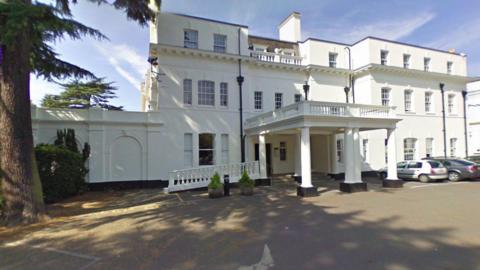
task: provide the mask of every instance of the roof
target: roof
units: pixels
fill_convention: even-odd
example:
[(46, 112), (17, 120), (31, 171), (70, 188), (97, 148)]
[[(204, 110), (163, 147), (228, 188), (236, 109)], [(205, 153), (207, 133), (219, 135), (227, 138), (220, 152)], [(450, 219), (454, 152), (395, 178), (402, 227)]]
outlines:
[(223, 21), (210, 19), (206, 18), (193, 16), (179, 13), (168, 13), (166, 14), (171, 14), (180, 16), (194, 19), (206, 21), (211, 22), (224, 24), (238, 27), (247, 28), (249, 27), (245, 25), (244, 25), (227, 22)]

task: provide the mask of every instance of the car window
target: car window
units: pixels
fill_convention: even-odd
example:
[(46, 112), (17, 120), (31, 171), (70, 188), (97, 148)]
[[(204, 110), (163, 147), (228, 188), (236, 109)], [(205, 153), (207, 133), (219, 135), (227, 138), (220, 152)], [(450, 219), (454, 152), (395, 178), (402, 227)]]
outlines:
[(452, 165), (450, 161), (443, 161), (443, 164), (446, 166), (451, 166)]
[(452, 164), (456, 166), (470, 166), (475, 165), (475, 163), (465, 160), (452, 160)]
[(399, 162), (401, 163), (397, 163), (397, 169), (403, 169), (405, 167), (406, 163), (404, 162)]
[(440, 162), (434, 161), (428, 161), (429, 165), (430, 163), (431, 168), (440, 168), (444, 167)]
[(408, 168), (422, 168), (422, 162), (410, 162), (407, 167)]

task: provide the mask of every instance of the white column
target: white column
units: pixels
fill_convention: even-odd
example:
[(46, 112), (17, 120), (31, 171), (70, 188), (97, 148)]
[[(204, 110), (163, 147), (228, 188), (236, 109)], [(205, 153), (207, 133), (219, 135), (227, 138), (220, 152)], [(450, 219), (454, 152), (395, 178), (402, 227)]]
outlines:
[(359, 182), (354, 178), (356, 177), (354, 165), (355, 161), (353, 130), (352, 128), (345, 128), (344, 135), (344, 156), (345, 178), (345, 183), (354, 183)]
[(296, 143), (295, 150), (295, 170), (294, 175), (296, 176), (300, 176), (302, 175), (301, 170), (301, 133), (297, 133), (296, 135), (295, 133), (295, 139)]
[(354, 127), (353, 132), (353, 143), (354, 141), (353, 147), (354, 155), (355, 159), (353, 169), (354, 167), (354, 180), (358, 182), (361, 182), (362, 176), (361, 178), (361, 173), (363, 161), (360, 149), (360, 142), (359, 129)]
[(337, 143), (336, 134), (332, 134), (328, 136), (329, 142), (329, 149), (330, 169), (330, 173), (334, 174), (337, 173)]
[(301, 130), (301, 168), (302, 180), (301, 187), (306, 188), (313, 187), (312, 183), (311, 182), (311, 164), (310, 141), (310, 136), (309, 127), (303, 127)]
[(260, 134), (258, 139), (259, 143), (259, 153), (260, 173), (260, 177), (263, 179), (267, 178), (267, 174), (266, 157), (266, 151), (265, 134)]
[(387, 179), (390, 180), (398, 180), (397, 171), (396, 147), (395, 130), (396, 129), (387, 129), (387, 148), (388, 162)]

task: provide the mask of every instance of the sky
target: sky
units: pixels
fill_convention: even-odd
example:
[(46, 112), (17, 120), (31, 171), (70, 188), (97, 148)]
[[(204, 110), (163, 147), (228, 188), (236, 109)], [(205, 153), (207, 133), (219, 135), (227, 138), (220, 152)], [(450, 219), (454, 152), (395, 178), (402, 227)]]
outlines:
[[(201, 0), (163, 0), (161, 12), (174, 12), (240, 24), (249, 26), (249, 34), (278, 38), (277, 25), (294, 10), (302, 14), (302, 33), (303, 39), (310, 37), (346, 43), (352, 43), (368, 36), (372, 36), (446, 50), (454, 47), (458, 53), (466, 53), (468, 57), (468, 72), (470, 76), (480, 76), (480, 10), (480, 0), (366, 0), (358, 1), (336, 0)], [(87, 1), (79, 1), (72, 7), (74, 19), (99, 30), (110, 39), (101, 41), (88, 38), (74, 41), (65, 39), (53, 44), (56, 51), (62, 59), (92, 71), (98, 77), (104, 77), (118, 88), (117, 97), (111, 104), (123, 106), (125, 110), (140, 111), (140, 85), (149, 66), (147, 62), (149, 37), (147, 28), (127, 19), (124, 13), (108, 5), (98, 6)], [(32, 75), (31, 88), (32, 102), (39, 105), (45, 94), (58, 94), (62, 89), (57, 85)]]

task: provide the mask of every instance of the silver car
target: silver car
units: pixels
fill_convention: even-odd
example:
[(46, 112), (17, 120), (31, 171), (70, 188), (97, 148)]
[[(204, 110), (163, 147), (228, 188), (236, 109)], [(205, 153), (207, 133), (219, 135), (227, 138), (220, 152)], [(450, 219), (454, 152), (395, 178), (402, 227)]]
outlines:
[[(397, 174), (398, 178), (403, 179), (411, 179), (418, 180), (425, 183), (430, 181), (443, 180), (448, 178), (448, 174), (447, 170), (442, 163), (437, 161), (431, 160), (417, 160), (415, 161), (405, 161), (397, 163)], [(379, 171), (380, 178), (387, 178), (387, 168), (384, 168)]]

